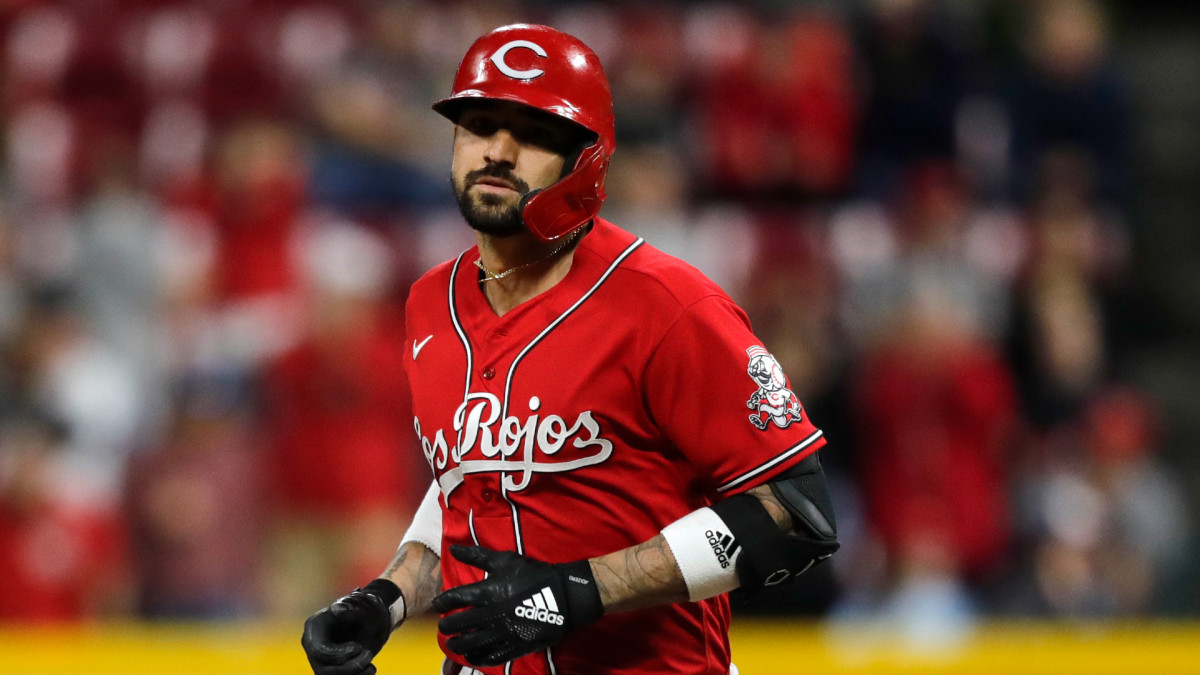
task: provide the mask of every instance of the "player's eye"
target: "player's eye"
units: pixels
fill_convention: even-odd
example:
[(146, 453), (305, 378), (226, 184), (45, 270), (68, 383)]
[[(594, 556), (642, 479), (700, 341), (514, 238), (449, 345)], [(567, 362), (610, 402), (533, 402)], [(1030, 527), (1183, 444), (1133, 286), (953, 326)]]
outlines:
[(524, 126), (515, 130), (515, 134), (522, 143), (559, 152), (564, 144), (564, 138), (552, 129), (542, 125), (533, 124)]
[(499, 124), (495, 118), (487, 115), (473, 115), (469, 116), (464, 116), (460, 121), (460, 125), (474, 135), (482, 137), (488, 137), (494, 134), (499, 128)]

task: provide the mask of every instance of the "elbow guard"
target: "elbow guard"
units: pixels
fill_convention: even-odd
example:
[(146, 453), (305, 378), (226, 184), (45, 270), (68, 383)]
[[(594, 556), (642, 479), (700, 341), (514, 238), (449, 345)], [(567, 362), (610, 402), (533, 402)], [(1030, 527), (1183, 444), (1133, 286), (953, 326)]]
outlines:
[(824, 476), (817, 455), (813, 454), (769, 483), (772, 493), (791, 516), (793, 523), (791, 531), (782, 532), (757, 497), (745, 493), (720, 502), (710, 507), (727, 526), (742, 549), (736, 563), (739, 585), (743, 590), (750, 591), (790, 582), (815, 564), (828, 558), (839, 548), (833, 511)]

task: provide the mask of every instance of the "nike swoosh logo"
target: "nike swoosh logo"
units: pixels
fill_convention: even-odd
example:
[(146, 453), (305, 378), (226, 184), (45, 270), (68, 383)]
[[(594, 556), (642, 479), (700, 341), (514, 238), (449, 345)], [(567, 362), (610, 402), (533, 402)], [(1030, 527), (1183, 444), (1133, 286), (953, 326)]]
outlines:
[(432, 339), (433, 335), (431, 334), (418, 343), (415, 339), (414, 341), (412, 350), (414, 362), (417, 358), (419, 353), (428, 342)]

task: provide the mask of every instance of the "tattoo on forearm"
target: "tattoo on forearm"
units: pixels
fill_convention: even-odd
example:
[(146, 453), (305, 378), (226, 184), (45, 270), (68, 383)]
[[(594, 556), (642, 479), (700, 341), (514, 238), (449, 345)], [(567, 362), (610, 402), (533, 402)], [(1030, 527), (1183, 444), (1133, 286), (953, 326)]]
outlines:
[(593, 569), (602, 601), (607, 611), (620, 611), (687, 599), (687, 589), (666, 540), (660, 535), (638, 545), (592, 560)]
[(433, 598), (440, 592), (442, 583), (440, 557), (423, 545), (410, 542), (401, 547), (383, 574), (393, 580), (401, 589), (404, 595), (409, 617), (423, 613), (431, 607)]
[(404, 563), (407, 559), (410, 549), (408, 546), (404, 546), (396, 555), (385, 571), (383, 576), (391, 577), (403, 567)]
[(417, 570), (414, 576), (415, 583), (413, 604), (423, 610), (432, 605), (432, 600), (441, 591), (441, 569), (439, 557), (427, 549), (424, 551)]

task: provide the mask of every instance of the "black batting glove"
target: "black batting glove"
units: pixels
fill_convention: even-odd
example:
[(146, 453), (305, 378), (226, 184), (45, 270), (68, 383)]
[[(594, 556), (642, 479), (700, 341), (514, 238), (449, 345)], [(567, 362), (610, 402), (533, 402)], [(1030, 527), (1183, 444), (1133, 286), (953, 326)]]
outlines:
[(363, 588), (358, 588), (308, 618), (305, 624), (301, 642), (315, 675), (376, 675), (376, 666), (370, 663), (386, 642), (393, 628), (390, 607), (401, 595), (399, 588), (387, 579), (376, 579)]
[(443, 617), (438, 625), (439, 631), (447, 636), (446, 647), (465, 658), (473, 666), (495, 666), (560, 643), (570, 631), (597, 622), (604, 613), (599, 592), (587, 560), (557, 564), (547, 563), (510, 552), (493, 551), (485, 548), (454, 545), (448, 550), (457, 560), (486, 571), (489, 575), (485, 580), (451, 589), (434, 598), (433, 605), (441, 614), (454, 613)]

